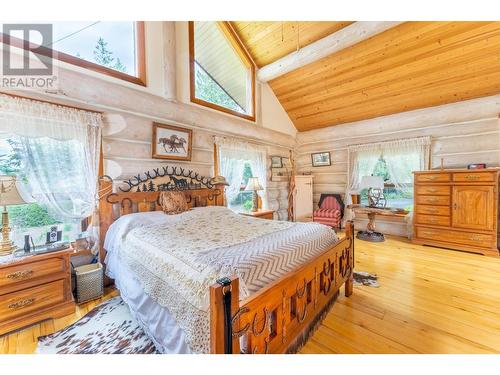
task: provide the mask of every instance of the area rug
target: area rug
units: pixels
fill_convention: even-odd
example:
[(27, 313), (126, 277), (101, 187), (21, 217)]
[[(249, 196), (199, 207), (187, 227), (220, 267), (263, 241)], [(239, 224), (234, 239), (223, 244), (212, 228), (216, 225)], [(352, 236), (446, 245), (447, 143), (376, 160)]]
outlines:
[(358, 272), (354, 271), (353, 276), (354, 280), (353, 285), (358, 286), (368, 286), (377, 288), (380, 286), (378, 282), (378, 276), (374, 274), (372, 274), (365, 272)]
[(132, 316), (128, 307), (119, 296), (111, 299), (101, 304), (92, 310), (77, 322), (60, 331), (50, 335), (39, 337), (36, 352), (40, 354), (153, 354), (157, 352), (153, 343)]

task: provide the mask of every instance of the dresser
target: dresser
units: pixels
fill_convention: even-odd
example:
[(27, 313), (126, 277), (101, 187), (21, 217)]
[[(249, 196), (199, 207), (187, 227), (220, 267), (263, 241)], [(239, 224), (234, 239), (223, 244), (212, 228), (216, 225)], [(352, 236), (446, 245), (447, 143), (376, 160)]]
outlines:
[(500, 169), (470, 170), (463, 169), (449, 170), (438, 170), (414, 172), (414, 232), (413, 242), (416, 243), (472, 252), (499, 257), (498, 244), (498, 225), (499, 175)]
[(47, 319), (60, 317), (74, 313), (75, 307), (71, 290), (70, 249), (50, 253), (19, 258), (13, 258), (7, 261), (0, 259), (0, 335)]
[(295, 188), (293, 194), (293, 205), (294, 221), (304, 222), (308, 222), (313, 220), (313, 175), (296, 175), (295, 178)]

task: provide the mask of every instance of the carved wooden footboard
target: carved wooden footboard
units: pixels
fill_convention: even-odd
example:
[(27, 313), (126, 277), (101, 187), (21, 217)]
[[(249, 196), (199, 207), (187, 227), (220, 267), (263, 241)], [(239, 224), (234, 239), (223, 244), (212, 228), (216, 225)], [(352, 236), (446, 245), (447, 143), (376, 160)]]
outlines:
[[(232, 277), (229, 285), (224, 286), (219, 284), (212, 285), (210, 292), (211, 353), (277, 353), (296, 352), (305, 341), (335, 300), (341, 286), (345, 283), (345, 296), (352, 295), (352, 277), (354, 265), (354, 230), (352, 221), (347, 223), (345, 237), (335, 245), (295, 271), (285, 276), (243, 301), (239, 302), (239, 279)], [(224, 295), (230, 291), (231, 320), (225, 317)]]

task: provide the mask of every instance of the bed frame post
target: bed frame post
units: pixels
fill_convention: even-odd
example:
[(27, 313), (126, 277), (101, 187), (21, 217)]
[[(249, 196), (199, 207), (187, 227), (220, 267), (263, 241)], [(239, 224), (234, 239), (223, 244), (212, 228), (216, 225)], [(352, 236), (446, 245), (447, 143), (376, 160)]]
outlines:
[(113, 185), (113, 181), (105, 176), (100, 178), (99, 183), (99, 192), (103, 194), (99, 201), (99, 226), (100, 236), (99, 259), (103, 263), (105, 254), (104, 249), (104, 241), (105, 237), (104, 235), (107, 231), (109, 227), (113, 222), (113, 209), (112, 205), (108, 203), (106, 199), (108, 194), (112, 193)]
[[(237, 323), (233, 326), (231, 321), (226, 323), (225, 319), (224, 300), (224, 295), (227, 291), (231, 291), (231, 317), (235, 316), (239, 308), (239, 279), (236, 277), (230, 277), (230, 282), (229, 286), (223, 286), (217, 283), (210, 287), (210, 350), (212, 354), (225, 354), (229, 352), (226, 347), (225, 341), (226, 335), (229, 329), (238, 329)], [(240, 354), (239, 338), (235, 339), (231, 338), (232, 346), (232, 354)]]
[(353, 281), (354, 259), (354, 224), (352, 220), (348, 220), (346, 224), (346, 237), (350, 239), (350, 243), (349, 262), (352, 265), (349, 276), (345, 283), (345, 296), (348, 297), (352, 295), (353, 291)]
[(218, 184), (214, 187), (219, 190), (220, 190), (221, 194), (216, 197), (216, 205), (219, 206), (226, 206), (225, 197), (225, 190), (226, 186), (223, 184)]

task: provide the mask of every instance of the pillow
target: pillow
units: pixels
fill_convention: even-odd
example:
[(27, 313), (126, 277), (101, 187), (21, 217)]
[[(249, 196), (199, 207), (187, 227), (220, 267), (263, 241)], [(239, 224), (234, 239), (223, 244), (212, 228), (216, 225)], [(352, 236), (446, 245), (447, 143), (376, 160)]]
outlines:
[(164, 191), (160, 193), (159, 202), (162, 208), (164, 213), (170, 215), (179, 214), (183, 212), (188, 211), (189, 209), (184, 193), (181, 191)]

